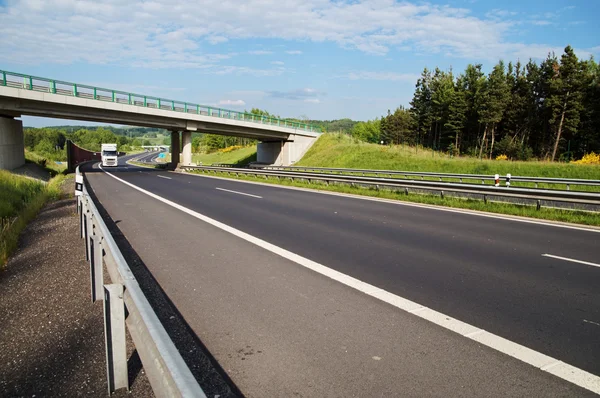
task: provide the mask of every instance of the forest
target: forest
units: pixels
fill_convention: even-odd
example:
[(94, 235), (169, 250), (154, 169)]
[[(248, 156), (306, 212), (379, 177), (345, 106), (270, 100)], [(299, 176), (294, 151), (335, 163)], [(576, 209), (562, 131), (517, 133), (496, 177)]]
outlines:
[(463, 73), (455, 75), (453, 71), (432, 70), (424, 69), (417, 82), (413, 98), (408, 108), (401, 107), (376, 120), (356, 123), (351, 135), (366, 142), (421, 146), (457, 155), (461, 154), (493, 159), (501, 155), (513, 160), (527, 160), (532, 158), (554, 161), (567, 161), (580, 158), (587, 153), (600, 150), (600, 67), (594, 59), (579, 60), (571, 47), (567, 46), (560, 58), (551, 53), (539, 64), (531, 60), (526, 64), (499, 61), (488, 75), (483, 73), (481, 64), (467, 66)]

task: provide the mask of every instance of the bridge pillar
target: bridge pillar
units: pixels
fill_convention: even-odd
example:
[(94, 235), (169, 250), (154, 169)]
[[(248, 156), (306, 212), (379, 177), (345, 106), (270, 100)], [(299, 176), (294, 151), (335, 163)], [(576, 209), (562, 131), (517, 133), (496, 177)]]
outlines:
[(176, 168), (180, 161), (180, 139), (179, 132), (177, 131), (172, 131), (171, 134), (171, 160), (170, 167), (174, 169), (175, 168)]
[(262, 142), (257, 145), (257, 162), (271, 164), (281, 166), (288, 166), (293, 164), (300, 160), (316, 140), (318, 138), (298, 135), (290, 135), (287, 141), (268, 141)]
[(0, 169), (4, 169), (11, 170), (19, 167), (25, 164), (24, 147), (24, 136), (23, 132), (22, 121), (7, 117), (0, 117)]
[(183, 165), (190, 165), (192, 162), (192, 132), (190, 131), (182, 131), (182, 136), (183, 150), (182, 148)]

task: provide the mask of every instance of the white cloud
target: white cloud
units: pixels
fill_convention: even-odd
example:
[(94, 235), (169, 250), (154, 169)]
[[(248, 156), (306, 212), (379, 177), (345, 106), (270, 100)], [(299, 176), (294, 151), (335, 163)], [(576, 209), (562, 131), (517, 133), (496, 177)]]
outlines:
[(305, 99), (304, 102), (307, 103), (315, 103), (317, 104), (321, 102), (320, 99), (316, 98), (312, 98), (314, 99)]
[(223, 36), (209, 36), (207, 39), (207, 41), (211, 44), (215, 45), (221, 43), (229, 41), (227, 40), (229, 39)]
[(351, 72), (344, 76), (350, 80), (370, 80), (393, 81), (401, 81), (414, 83), (419, 77), (419, 75), (407, 73), (384, 72), (364, 71), (360, 71), (356, 72)]
[(546, 26), (552, 24), (552, 22), (545, 20), (535, 20), (531, 21), (532, 24), (538, 26)]
[[(376, 55), (384, 55), (397, 48), (409, 48), (424, 54), (439, 53), (471, 59), (513, 58), (516, 53), (527, 47), (536, 48), (545, 44), (512, 43), (507, 36), (518, 37), (518, 29), (525, 21), (554, 21), (564, 10), (525, 17), (523, 21), (511, 11), (493, 10), (485, 17), (476, 17), (468, 9), (417, 1), (373, 0), (334, 1), (324, 0), (248, 0), (240, 4), (219, 0), (205, 0), (201, 7), (187, 0), (132, 0), (127, 2), (116, 0), (10, 0), (0, 7), (0, 36), (9, 39), (0, 41), (0, 62), (32, 64), (82, 63), (97, 64), (113, 64), (137, 67), (162, 68), (202, 68), (213, 72), (232, 54), (207, 54), (205, 47), (207, 43), (215, 45), (228, 41), (260, 38), (334, 43), (341, 47)], [(271, 51), (253, 50), (250, 55), (269, 55)], [(287, 50), (286, 54), (295, 55), (303, 54), (301, 50)], [(267, 76), (280, 72), (269, 71)]]
[(278, 76), (282, 74), (286, 69), (282, 67), (278, 67), (273, 69), (258, 69), (242, 66), (220, 66), (210, 72), (219, 75), (226, 75), (230, 74), (241, 75), (248, 75), (257, 77), (274, 76)]
[(218, 104), (220, 105), (227, 106), (233, 106), (237, 107), (238, 106), (242, 106), (246, 105), (245, 101), (241, 100), (234, 100), (228, 99), (226, 100), (220, 100)]
[(317, 98), (326, 95), (326, 93), (320, 91), (312, 88), (304, 88), (300, 89), (286, 91), (268, 91), (267, 94), (269, 97), (281, 99), (294, 100), (302, 100), (305, 102), (320, 102)]

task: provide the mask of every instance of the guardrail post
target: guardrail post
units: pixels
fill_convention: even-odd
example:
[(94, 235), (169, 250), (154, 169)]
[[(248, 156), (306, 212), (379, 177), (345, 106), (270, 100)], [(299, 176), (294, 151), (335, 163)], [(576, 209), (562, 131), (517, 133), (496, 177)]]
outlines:
[(161, 100), (159, 99), (157, 99), (157, 109), (160, 109), (161, 107)]
[(212, 116), (212, 110), (209, 106), (207, 109), (208, 116)]
[(128, 104), (130, 104), (131, 106), (132, 102), (132, 96), (129, 92), (128, 97)]
[(144, 96), (144, 102), (143, 100), (144, 106), (145, 107), (147, 107), (147, 98), (148, 97)]
[(1, 84), (2, 86), (6, 86), (7, 84), (6, 72), (4, 71), (2, 71), (2, 79)]
[(73, 96), (77, 97), (78, 94), (77, 89), (77, 85), (75, 84), (73, 84)]
[(54, 81), (50, 81), (50, 93), (55, 94), (56, 92), (56, 82)]
[(78, 199), (80, 200), (79, 209), (80, 229), (80, 238), (83, 238), (84, 236), (84, 208), (83, 201), (82, 199)]
[(123, 297), (124, 290), (123, 285), (117, 284), (108, 284), (104, 286), (104, 315), (105, 337), (108, 389), (109, 395), (121, 388), (129, 389), (126, 348), (125, 321), (125, 307)]
[(115, 92), (113, 91), (111, 92), (112, 96), (112, 102), (115, 102)]
[(175, 111), (173, 110), (175, 110), (175, 106), (174, 101), (171, 101), (171, 110)]
[(186, 103), (184, 103), (184, 109), (185, 113), (188, 113), (188, 104)]
[(83, 236), (85, 240), (85, 257), (86, 261), (89, 261), (89, 240), (88, 236), (89, 230), (88, 225), (89, 227), (89, 221), (88, 221), (90, 214), (89, 216), (89, 211), (86, 207), (85, 212), (83, 215), (83, 227), (84, 231)]
[(98, 235), (93, 235), (92, 240), (90, 270), (91, 292), (92, 303), (103, 299), (102, 288), (103, 290), (103, 255), (102, 238)]
[(199, 114), (200, 114), (200, 106), (198, 105), (196, 105), (196, 113)]

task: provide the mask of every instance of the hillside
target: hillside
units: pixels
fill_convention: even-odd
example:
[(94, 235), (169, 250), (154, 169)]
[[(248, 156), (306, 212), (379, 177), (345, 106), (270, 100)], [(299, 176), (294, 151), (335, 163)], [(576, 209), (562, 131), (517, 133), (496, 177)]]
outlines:
[(372, 169), (475, 174), (502, 174), (510, 173), (515, 176), (532, 176), (566, 178), (577, 178), (600, 179), (600, 166), (584, 165), (530, 161), (508, 161), (480, 160), (468, 157), (458, 157), (450, 158), (448, 154), (433, 151), (429, 149), (399, 146), (385, 146), (363, 142), (342, 134), (323, 134), (296, 166), (330, 167)]

